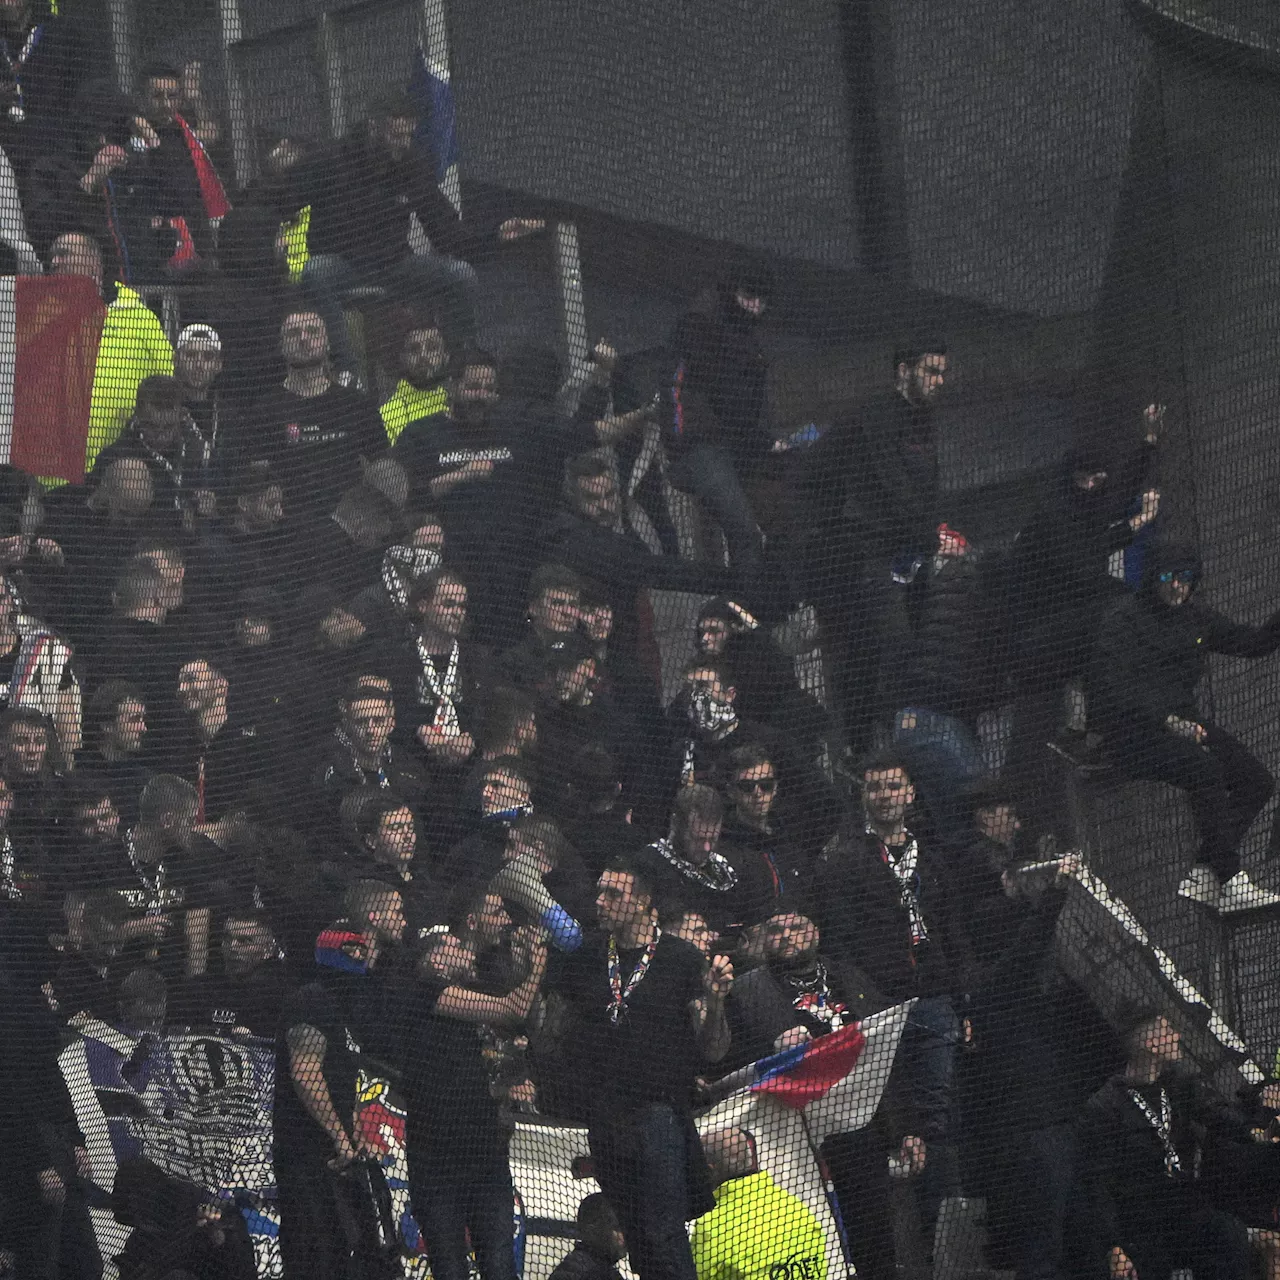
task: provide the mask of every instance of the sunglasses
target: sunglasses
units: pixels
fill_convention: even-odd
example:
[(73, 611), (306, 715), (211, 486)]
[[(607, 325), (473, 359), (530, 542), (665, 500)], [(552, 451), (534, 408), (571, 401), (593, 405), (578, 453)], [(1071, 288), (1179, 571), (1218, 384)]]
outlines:
[(760, 779), (746, 779), (734, 780), (732, 785), (740, 793), (746, 795), (758, 791), (765, 795), (772, 795), (777, 789), (777, 778), (762, 778)]
[(1197, 576), (1190, 570), (1183, 569), (1163, 572), (1158, 575), (1158, 581), (1163, 584), (1168, 584), (1176, 580), (1186, 586), (1194, 585)]

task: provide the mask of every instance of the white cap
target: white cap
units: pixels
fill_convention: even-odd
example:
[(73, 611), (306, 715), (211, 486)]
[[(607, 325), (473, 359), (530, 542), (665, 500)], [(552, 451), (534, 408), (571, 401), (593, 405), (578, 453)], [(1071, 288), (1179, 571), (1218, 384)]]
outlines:
[(176, 348), (181, 349), (186, 346), (205, 345), (220, 353), (222, 349), (222, 344), (219, 333), (208, 324), (194, 323), (183, 328), (178, 337)]

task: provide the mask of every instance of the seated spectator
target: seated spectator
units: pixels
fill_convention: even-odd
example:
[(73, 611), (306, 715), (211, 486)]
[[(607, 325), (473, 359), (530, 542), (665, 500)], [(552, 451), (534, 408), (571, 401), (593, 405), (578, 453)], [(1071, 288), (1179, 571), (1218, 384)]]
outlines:
[(338, 704), (338, 724), (329, 742), (322, 748), (314, 782), (325, 805), (318, 822), (313, 816), (312, 825), (336, 822), (341, 801), (351, 790), (367, 786), (386, 790), (413, 807), (420, 806), (426, 793), (426, 780), (416, 760), (391, 742), (396, 722), (396, 705), (385, 682), (368, 678), (357, 681), (345, 691)]
[(187, 270), (212, 253), (212, 228), (231, 208), (224, 189), (202, 141), (183, 115), (183, 76), (175, 67), (157, 63), (143, 68), (140, 114), (134, 117), (130, 151), (149, 171), (153, 188), (154, 213), (170, 225), (177, 244), (167, 263), (170, 270)]
[[(318, 150), (301, 164), (284, 172), (278, 181), (277, 208), (285, 218), (309, 206), (308, 246), (311, 256), (302, 273), (302, 288), (313, 296), (333, 335), (344, 334), (335, 350), (340, 370), (354, 370), (354, 357), (345, 338), (342, 293), (353, 286), (378, 284), (420, 306), (436, 303), (448, 341), (455, 348), (475, 340), (476, 274), (468, 259), (484, 252), (487, 246), (515, 240), (544, 226), (526, 219), (509, 219), (488, 236), (466, 227), (439, 188), (429, 161), (412, 143), (421, 113), (416, 103), (402, 91), (384, 90), (371, 102), (368, 119), (348, 136)], [(410, 213), (416, 213), (434, 249), (430, 254), (412, 254), (408, 242)]]
[(323, 930), (317, 939), (311, 979), (286, 998), (278, 1041), (273, 1106), (273, 1153), (281, 1221), (279, 1240), (285, 1268), (292, 1275), (340, 1276), (351, 1257), (371, 1261), (369, 1243), (358, 1238), (352, 1220), (342, 1209), (343, 1184), (331, 1176), (372, 1154), (353, 1123), (358, 1074), (363, 1066), (363, 1046), (378, 1043), (378, 1024), (382, 1016), (379, 964), (403, 936), (405, 925), (399, 894), (380, 882), (357, 882), (348, 892), (344, 917)]
[(227, 664), (220, 659), (206, 655), (192, 657), (180, 666), (176, 686), (176, 703), (182, 715), (163, 743), (163, 755), (171, 771), (196, 786), (198, 798), (198, 822), (216, 822), (243, 805), (245, 792), (266, 768), (265, 744), (255, 724), (235, 720), (229, 712), (230, 684)]
[(226, 1035), (250, 1035), (270, 1039), (275, 1037), (288, 987), (285, 966), (270, 923), (262, 914), (236, 909), (223, 919), (219, 951), (206, 975), (176, 983), (171, 990), (168, 1012), (169, 1023)]
[(374, 457), (385, 449), (385, 436), (374, 406), (361, 393), (335, 381), (329, 366), (330, 336), (320, 314), (295, 306), (285, 316), (279, 331), (280, 350), (287, 371), (282, 384), (247, 408), (236, 428), (236, 439), (226, 442), (230, 455), (240, 463), (266, 462), (282, 487), (286, 509), (293, 515), (320, 517), (332, 511), (342, 493), (359, 479), (359, 459)]
[(136, 822), (138, 800), (148, 775), (146, 740), (148, 731), (146, 702), (142, 687), (127, 680), (112, 679), (99, 686), (90, 701), (86, 717), (87, 737), (86, 750), (79, 756), (79, 771), (95, 779), (106, 791), (127, 826)]
[(622, 1280), (616, 1264), (626, 1256), (627, 1246), (615, 1213), (604, 1195), (596, 1191), (581, 1200), (575, 1213), (578, 1238), (573, 1248), (551, 1273), (550, 1280)]
[(99, 454), (95, 463), (92, 482), (96, 482), (115, 461), (126, 459), (141, 460), (149, 471), (157, 505), (179, 511), (188, 527), (199, 511), (197, 494), (204, 491), (204, 442), (183, 405), (183, 387), (176, 378), (160, 375), (145, 379), (139, 384), (134, 412), (119, 439)]
[(716, 1207), (697, 1222), (693, 1231), (693, 1254), (698, 1280), (737, 1280), (741, 1277), (782, 1274), (824, 1280), (827, 1274), (826, 1235), (814, 1212), (797, 1197), (779, 1186), (769, 1173), (759, 1168), (753, 1134), (743, 1129), (725, 1129), (706, 1134), (701, 1140), (715, 1190)]
[(1241, 1280), (1255, 1274), (1247, 1230), (1240, 1221), (1214, 1206), (1197, 1176), (1204, 1146), (1247, 1140), (1228, 1112), (1193, 1075), (1174, 1071), (1182, 1056), (1180, 1037), (1165, 1016), (1145, 1010), (1132, 1017), (1125, 1033), (1126, 1068), (1111, 1079), (1088, 1101), (1081, 1120), (1079, 1144), (1090, 1201), (1097, 1255), (1093, 1262), (1115, 1276), (1164, 1276), (1186, 1265), (1223, 1280)]
[(404, 335), (399, 354), (399, 369), (401, 376), (393, 394), (381, 407), (380, 411), (389, 445), (394, 446), (406, 428), (448, 411), (449, 399), (445, 386), (449, 363), (448, 352), (439, 328), (434, 323), (423, 323), (412, 328)]
[[(1187, 792), (1200, 842), (1195, 863), (1178, 888), (1178, 894), (1213, 910), (1229, 914), (1280, 905), (1280, 895), (1255, 883), (1240, 864), (1239, 845), (1273, 793), (1275, 783), (1264, 766), (1232, 735), (1199, 717), (1194, 698), (1210, 652), (1257, 659), (1280, 649), (1280, 611), (1259, 627), (1237, 624), (1193, 599), (1202, 575), (1199, 557), (1189, 547), (1167, 546), (1151, 550), (1141, 591), (1120, 601), (1104, 617), (1095, 642), (1087, 692), (1092, 724), (1102, 736), (1103, 758), (1126, 777), (1164, 782)], [(1273, 836), (1272, 853), (1280, 846), (1280, 836)]]
[[(135, 408), (138, 387), (152, 376), (171, 376), (173, 371), (173, 351), (157, 317), (134, 290), (120, 284), (109, 299), (99, 344), (91, 395), (89, 427), (85, 464), (86, 473), (93, 472), (98, 455), (119, 438)], [(100, 293), (105, 289), (102, 251), (98, 242), (81, 232), (60, 233), (51, 246), (49, 257), (50, 273), (55, 276), (93, 278)]]
[(955, 1105), (955, 1061), (962, 1030), (955, 1000), (964, 996), (953, 955), (964, 950), (964, 935), (952, 916), (952, 902), (945, 866), (934, 843), (906, 826), (916, 790), (901, 757), (888, 750), (865, 759), (859, 771), (863, 811), (847, 821), (823, 852), (811, 894), (816, 920), (832, 960), (865, 973), (890, 1004), (915, 999), (903, 1038), (899, 1059), (921, 1121), (919, 1135), (929, 1147), (922, 1194), (927, 1229), (931, 1227), (943, 1199), (958, 1193), (958, 1178), (952, 1128)]
[(707, 963), (694, 947), (660, 930), (653, 887), (642, 866), (621, 859), (608, 866), (598, 881), (597, 916), (602, 934), (565, 959), (551, 981), (577, 1022), (568, 1055), (590, 1117), (589, 1139), (596, 1178), (622, 1224), (631, 1264), (643, 1280), (696, 1275), (684, 1223), (711, 1208), (709, 1177), (690, 1112), (693, 1082), (706, 1063), (720, 1060), (729, 1046), (723, 1005), (734, 974), (725, 956)]
[[(403, 1023), (403, 1056), (409, 1120), (406, 1141), (413, 1203), (435, 1273), (443, 1280), (466, 1280), (468, 1235), (482, 1280), (515, 1276), (511, 1234), (513, 1191), (507, 1153), (509, 1130), (500, 1120), (477, 1031), (478, 1024), (521, 1023), (530, 1013), (546, 968), (546, 946), (532, 933), (525, 944), (529, 957), (528, 977), (501, 998), (478, 991), (474, 949), (450, 932), (432, 936), (423, 955), (419, 982), (410, 997), (410, 1015)], [(450, 1081), (450, 1089), (440, 1089), (442, 1079)]]

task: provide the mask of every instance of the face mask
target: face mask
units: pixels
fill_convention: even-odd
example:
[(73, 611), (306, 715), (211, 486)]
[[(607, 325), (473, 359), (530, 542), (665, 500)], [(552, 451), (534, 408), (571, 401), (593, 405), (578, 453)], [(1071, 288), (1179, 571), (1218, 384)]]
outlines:
[(705, 734), (711, 734), (728, 727), (736, 722), (736, 713), (732, 704), (712, 697), (710, 693), (704, 690), (697, 690), (690, 697), (689, 717), (691, 722), (698, 731)]

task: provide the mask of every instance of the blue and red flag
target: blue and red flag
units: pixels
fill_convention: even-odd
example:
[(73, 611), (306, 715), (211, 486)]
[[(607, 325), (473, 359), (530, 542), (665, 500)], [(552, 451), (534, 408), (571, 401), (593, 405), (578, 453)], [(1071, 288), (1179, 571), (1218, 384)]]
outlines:
[(768, 1093), (785, 1106), (798, 1110), (822, 1098), (853, 1069), (867, 1041), (859, 1025), (853, 1025), (757, 1061), (747, 1071), (754, 1074), (755, 1082), (750, 1085), (753, 1092)]

